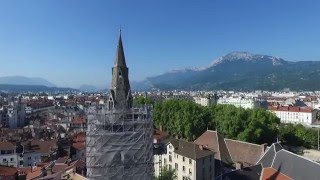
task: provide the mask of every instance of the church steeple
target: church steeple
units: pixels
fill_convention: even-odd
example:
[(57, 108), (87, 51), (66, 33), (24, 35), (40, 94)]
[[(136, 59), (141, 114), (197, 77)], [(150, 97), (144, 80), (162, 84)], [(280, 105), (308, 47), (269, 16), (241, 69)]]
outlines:
[(122, 43), (121, 30), (120, 28), (119, 40), (118, 41), (117, 52), (115, 60), (115, 64), (113, 65), (118, 66), (122, 66), (126, 67), (125, 57)]
[(117, 49), (114, 66), (112, 69), (112, 81), (109, 99), (109, 103), (108, 106), (110, 110), (121, 110), (128, 109), (132, 107), (132, 98), (129, 80), (128, 75), (128, 71), (129, 71), (126, 65), (125, 57), (122, 42), (121, 33), (121, 29), (120, 32), (118, 44)]

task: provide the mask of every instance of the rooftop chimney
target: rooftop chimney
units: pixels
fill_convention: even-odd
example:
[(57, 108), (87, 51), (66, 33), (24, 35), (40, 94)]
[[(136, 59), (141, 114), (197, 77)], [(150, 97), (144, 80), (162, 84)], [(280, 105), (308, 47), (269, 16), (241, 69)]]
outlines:
[(243, 165), (242, 162), (236, 162), (236, 169), (238, 170), (239, 169), (243, 169)]

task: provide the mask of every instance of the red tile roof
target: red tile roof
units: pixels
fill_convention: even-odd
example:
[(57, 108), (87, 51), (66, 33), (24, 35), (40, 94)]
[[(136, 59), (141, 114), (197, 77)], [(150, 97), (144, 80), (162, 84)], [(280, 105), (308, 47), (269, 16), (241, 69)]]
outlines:
[(26, 180), (31, 180), (36, 178), (40, 176), (42, 171), (41, 172), (42, 167), (48, 164), (44, 164), (43, 166), (38, 166), (32, 167), (32, 169), (31, 171), (31, 167), (24, 167), (18, 168), (19, 174), (26, 174)]
[(157, 129), (154, 130), (153, 138), (159, 141), (163, 140), (169, 136), (169, 134), (163, 131), (161, 131)]
[(272, 180), (270, 179), (275, 180), (291, 180), (293, 179), (289, 177), (284, 174), (281, 174), (283, 173), (277, 171), (276, 169), (272, 168), (264, 168), (262, 171), (261, 180)]
[(217, 133), (218, 132), (209, 130), (205, 132), (193, 142), (198, 145), (201, 145), (206, 148), (210, 150), (215, 152), (217, 157), (220, 157), (220, 155), (219, 147), (218, 142)]
[(229, 151), (233, 162), (239, 162), (244, 163), (243, 165), (247, 167), (253, 165), (257, 163), (259, 159), (263, 156), (265, 147), (263, 146), (265, 145), (261, 145), (250, 143), (249, 143), (242, 141), (227, 139), (225, 139), (225, 141), (227, 145)]
[(14, 176), (18, 174), (18, 172), (17, 168), (13, 167), (4, 166), (0, 165), (0, 180), (1, 178), (1, 177), (12, 176)]
[(232, 163), (232, 160), (229, 152), (223, 137), (218, 133), (217, 132), (217, 131), (208, 130), (205, 132), (193, 142), (198, 145), (202, 145), (205, 148), (214, 152), (215, 152), (215, 158), (220, 160), (228, 164)]
[(74, 135), (72, 140), (74, 141), (72, 142), (85, 142), (86, 140), (86, 134), (84, 132), (80, 132)]
[(84, 142), (76, 142), (78, 143), (73, 143), (72, 145), (75, 149), (80, 150), (84, 150), (86, 147)]
[(52, 150), (57, 148), (57, 140), (55, 139), (53, 140), (45, 140), (47, 141), (39, 140), (35, 140), (31, 141), (31, 146), (29, 146), (28, 142), (24, 142), (23, 144), (25, 148), (25, 150), (29, 151), (38, 152), (46, 154), (51, 152)]
[(85, 124), (87, 121), (85, 117), (73, 117), (72, 120), (72, 124)]
[(273, 111), (279, 111), (294, 112), (306, 112), (310, 113), (312, 112), (312, 108), (308, 107), (304, 107), (292, 106), (270, 106), (269, 105), (268, 110)]
[(1, 141), (3, 142), (0, 142), (0, 150), (15, 150), (15, 145), (10, 142), (5, 141)]
[(223, 138), (217, 131), (207, 130), (207, 131), (203, 133), (200, 137), (195, 140), (195, 144), (200, 145), (210, 150), (215, 152), (215, 158), (220, 160), (226, 163), (233, 163), (240, 162), (246, 167), (256, 164), (256, 163), (264, 153), (264, 145), (261, 145), (249, 143), (241, 141), (234, 140), (228, 139)]

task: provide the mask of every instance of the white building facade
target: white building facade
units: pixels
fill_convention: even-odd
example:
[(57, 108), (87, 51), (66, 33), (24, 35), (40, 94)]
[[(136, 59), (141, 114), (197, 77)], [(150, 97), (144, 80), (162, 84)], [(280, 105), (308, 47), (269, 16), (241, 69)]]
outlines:
[(36, 166), (39, 163), (41, 162), (41, 156), (42, 154), (38, 152), (25, 152), (23, 155), (23, 166), (25, 167), (30, 166), (28, 167), (32, 166)]
[(314, 121), (315, 123), (316, 119), (317, 111), (313, 110), (312, 108), (306, 107), (286, 106), (279, 106), (277, 107), (268, 107), (269, 111), (273, 112), (279, 118), (282, 123), (293, 123), (297, 124), (299, 123), (305, 125), (311, 125)]
[(24, 104), (13, 103), (10, 105), (5, 105), (0, 108), (0, 114), (1, 118), (0, 119), (0, 123), (6, 127), (8, 127), (12, 129), (14, 129), (18, 127), (23, 127), (25, 124), (25, 108)]
[(252, 98), (235, 97), (223, 97), (218, 99), (217, 104), (224, 104), (233, 105), (237, 107), (241, 107), (247, 109), (251, 109), (257, 107), (258, 107), (257, 102)]
[(178, 180), (203, 180), (203, 179), (207, 180), (214, 179), (215, 172), (214, 155), (213, 151), (206, 150), (193, 143), (175, 139), (166, 144), (167, 149), (166, 154), (158, 155), (154, 155), (154, 173), (157, 178), (161, 173), (164, 168), (175, 169), (176, 174)]
[(209, 106), (210, 104), (214, 104), (216, 102), (214, 98), (206, 97), (201, 97), (195, 96), (197, 97), (193, 97), (195, 103), (199, 104), (203, 106)]
[(18, 157), (16, 151), (16, 146), (9, 142), (0, 142), (0, 165), (9, 166), (17, 167), (18, 165)]

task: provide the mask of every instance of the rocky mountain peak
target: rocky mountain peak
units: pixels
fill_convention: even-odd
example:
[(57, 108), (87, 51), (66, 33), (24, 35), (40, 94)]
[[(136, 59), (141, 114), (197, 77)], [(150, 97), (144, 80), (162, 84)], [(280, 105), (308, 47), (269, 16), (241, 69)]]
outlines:
[(280, 58), (275, 56), (261, 55), (256, 54), (252, 54), (248, 52), (232, 52), (217, 59), (213, 61), (210, 67), (215, 66), (222, 63), (237, 61), (271, 61), (274, 66), (279, 65), (286, 63), (286, 61)]

